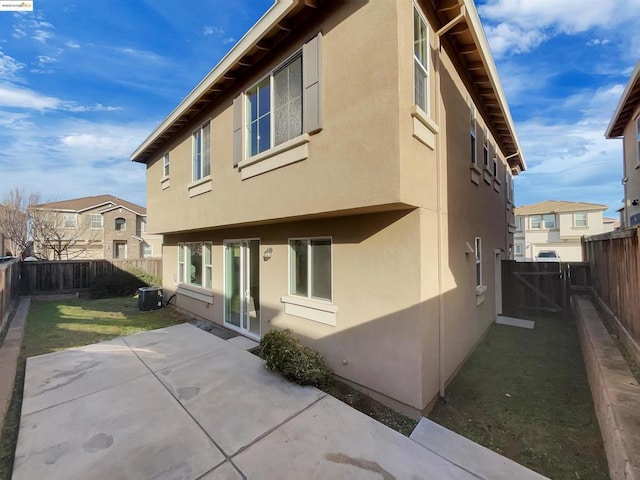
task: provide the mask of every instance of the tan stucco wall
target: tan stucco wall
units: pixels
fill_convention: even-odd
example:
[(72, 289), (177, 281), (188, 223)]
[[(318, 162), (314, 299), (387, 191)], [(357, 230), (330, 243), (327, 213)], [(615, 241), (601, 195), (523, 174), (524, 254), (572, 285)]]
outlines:
[[(218, 323), (223, 319), (224, 295), (223, 240), (259, 238), (261, 251), (272, 247), (272, 258), (260, 263), (262, 334), (271, 327), (292, 328), (309, 344), (322, 351), (337, 374), (420, 410), (438, 394), (441, 369), (444, 382), (455, 372), (494, 319), (497, 311), (495, 285), (495, 250), (503, 258), (513, 242), (506, 225), (513, 224), (513, 209), (506, 199), (505, 162), (500, 151), (497, 181), (482, 169), (483, 112), (478, 100), (477, 158), (480, 171), (479, 182), (473, 182), (470, 166), (469, 109), (470, 95), (443, 47), (437, 93), (434, 60), (431, 64), (431, 118), (439, 131), (431, 148), (413, 137), (413, 73), (412, 2), (347, 2), (289, 41), (291, 46), (275, 50), (267, 63), (261, 64), (217, 105), (186, 127), (166, 146), (170, 154), (170, 178), (162, 184), (162, 159), (150, 162), (147, 169), (148, 231), (164, 233), (164, 297), (176, 291), (177, 241), (213, 241), (213, 304), (178, 295), (176, 306)], [(311, 136), (309, 158), (243, 181), (232, 165), (232, 99), (297, 49), (320, 29), (323, 35), (323, 130)], [(288, 237), (332, 235), (334, 303), (338, 308), (335, 327), (285, 314), (281, 298), (288, 291)], [(187, 187), (191, 180), (191, 130), (211, 115), (212, 119), (212, 190), (189, 199)], [(468, 251), (476, 237), (482, 237), (484, 294), (476, 292), (474, 254)], [(349, 208), (381, 212), (364, 215), (346, 214)], [(438, 183), (437, 158), (442, 162)]]
[[(109, 259), (114, 259), (114, 242), (117, 241), (127, 242), (127, 250), (126, 259), (135, 259), (140, 258), (141, 253), (140, 248), (140, 241), (133, 237), (139, 233), (136, 230), (138, 225), (137, 222), (138, 215), (125, 208), (119, 208), (103, 213), (104, 243), (104, 258)], [(119, 231), (115, 230), (115, 222), (116, 218), (124, 218), (126, 222), (125, 230)]]
[[(635, 120), (632, 120), (625, 126), (623, 143), (624, 165), (624, 176), (628, 179), (624, 188), (625, 204), (624, 202), (625, 211), (625, 225), (629, 225), (629, 220), (631, 216), (640, 213), (640, 168), (637, 168), (640, 163), (638, 148), (636, 127)], [(640, 113), (640, 104), (634, 113), (631, 117), (633, 119)], [(638, 205), (632, 205), (633, 199), (639, 199)]]

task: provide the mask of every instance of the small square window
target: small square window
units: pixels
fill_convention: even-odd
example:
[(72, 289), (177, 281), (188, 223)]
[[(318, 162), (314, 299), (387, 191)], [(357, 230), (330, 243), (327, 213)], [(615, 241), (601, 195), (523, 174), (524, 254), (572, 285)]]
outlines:
[(588, 226), (587, 219), (587, 213), (585, 212), (576, 212), (578, 213), (574, 213), (573, 218), (575, 228), (576, 227), (586, 227)]

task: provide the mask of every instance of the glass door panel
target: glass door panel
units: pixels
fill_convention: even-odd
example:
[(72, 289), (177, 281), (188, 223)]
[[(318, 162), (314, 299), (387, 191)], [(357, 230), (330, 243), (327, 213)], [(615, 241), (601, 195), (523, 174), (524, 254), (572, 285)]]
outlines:
[(241, 329), (241, 306), (242, 301), (241, 286), (241, 246), (238, 244), (227, 244), (225, 248), (225, 321), (230, 324)]
[(260, 338), (260, 296), (259, 281), (260, 247), (259, 240), (245, 240), (225, 243), (225, 322), (254, 337)]

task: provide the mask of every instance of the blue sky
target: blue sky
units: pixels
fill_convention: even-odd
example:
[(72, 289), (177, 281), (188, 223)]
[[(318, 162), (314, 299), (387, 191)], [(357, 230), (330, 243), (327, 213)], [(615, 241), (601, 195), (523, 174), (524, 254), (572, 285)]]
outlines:
[[(271, 5), (271, 0), (198, 0), (185, 3), (162, 0), (125, 0), (95, 1), (34, 0), (34, 13), (0, 12), (0, 199), (15, 186), (40, 193), (42, 200), (57, 200), (108, 193), (145, 205), (145, 166), (129, 162), (129, 155)], [(515, 180), (517, 205), (551, 199), (608, 204), (611, 217), (621, 205), (622, 150), (620, 140), (604, 140), (605, 130), (640, 52), (640, 0), (481, 0), (476, 3), (500, 73), (529, 170)]]

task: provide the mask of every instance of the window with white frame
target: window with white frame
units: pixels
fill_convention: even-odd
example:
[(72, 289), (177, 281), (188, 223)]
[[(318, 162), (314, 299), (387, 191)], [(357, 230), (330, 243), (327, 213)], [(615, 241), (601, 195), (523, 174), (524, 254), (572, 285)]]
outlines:
[(118, 231), (125, 231), (126, 229), (126, 219), (121, 217), (115, 219), (115, 230)]
[(556, 225), (556, 219), (555, 214), (544, 214), (542, 220), (543, 224), (543, 228), (548, 229), (554, 229)]
[(147, 229), (146, 227), (147, 221), (146, 217), (141, 217), (140, 220), (140, 231), (141, 233), (145, 233)]
[(103, 218), (101, 214), (90, 214), (90, 228), (93, 229), (101, 229), (103, 226)]
[(428, 57), (429, 53), (428, 32), (427, 24), (422, 14), (414, 4), (414, 98), (414, 102), (423, 112), (428, 113), (429, 103), (429, 72)]
[(587, 219), (587, 213), (585, 212), (577, 212), (573, 214), (573, 226), (576, 227), (586, 227), (588, 226)]
[(289, 294), (305, 298), (332, 301), (332, 243), (329, 237), (320, 238), (313, 238), (291, 239), (289, 243), (290, 256), (289, 261), (290, 266), (289, 279)]
[(497, 151), (495, 146), (493, 146), (493, 150), (492, 167), (493, 176), (497, 179), (498, 177), (498, 166)]
[(530, 228), (533, 229), (539, 229), (541, 228), (542, 220), (542, 216), (540, 215), (531, 215), (529, 218), (530, 224)]
[(76, 228), (77, 226), (77, 214), (75, 213), (63, 213), (63, 224), (65, 228)]
[(470, 136), (471, 158), (471, 164), (476, 166), (477, 162), (476, 134), (477, 127), (476, 112), (474, 105), (470, 105)]
[(153, 246), (145, 242), (143, 243), (142, 244), (142, 257), (148, 257), (153, 255)]
[(212, 242), (189, 242), (178, 244), (178, 282), (186, 284), (201, 287), (208, 289), (212, 288)]
[(516, 230), (518, 231), (522, 231), (523, 217), (519, 216), (516, 216), (515, 218)]
[(489, 150), (488, 131), (486, 127), (487, 126), (483, 127), (483, 161), (484, 167), (488, 169), (489, 167)]
[(163, 175), (164, 177), (168, 177), (170, 172), (170, 164), (169, 153), (165, 153), (163, 157)]
[(514, 247), (514, 254), (520, 256), (522, 255), (522, 244), (515, 244)]
[(210, 151), (211, 147), (210, 132), (210, 122), (206, 122), (193, 132), (192, 137), (192, 181), (197, 181), (210, 175)]
[(302, 134), (302, 53), (298, 52), (290, 59), (253, 87), (246, 92), (247, 104), (247, 150), (249, 158), (273, 147)]
[(475, 251), (476, 273), (476, 287), (479, 287), (483, 285), (482, 280), (482, 242), (480, 237), (475, 237)]

